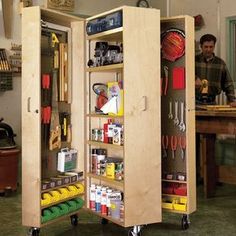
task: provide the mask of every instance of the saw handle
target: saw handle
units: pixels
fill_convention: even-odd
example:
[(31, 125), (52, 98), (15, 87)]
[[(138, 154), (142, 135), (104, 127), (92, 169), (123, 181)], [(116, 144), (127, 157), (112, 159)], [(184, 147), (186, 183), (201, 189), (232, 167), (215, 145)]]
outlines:
[(49, 150), (53, 150), (57, 148), (60, 148), (61, 146), (61, 127), (59, 126), (57, 126), (55, 130), (51, 130), (50, 132), (49, 145)]

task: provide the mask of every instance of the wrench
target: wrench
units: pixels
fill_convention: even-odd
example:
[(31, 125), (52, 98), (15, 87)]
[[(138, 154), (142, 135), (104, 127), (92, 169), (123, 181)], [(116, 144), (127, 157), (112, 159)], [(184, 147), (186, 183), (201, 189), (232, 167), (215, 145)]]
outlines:
[(172, 100), (170, 100), (169, 103), (169, 112), (168, 117), (169, 119), (173, 119), (172, 108)]
[(181, 121), (180, 119), (179, 127), (180, 131), (184, 132), (186, 128), (184, 121), (184, 102), (181, 102)]
[(179, 122), (178, 115), (178, 101), (175, 101), (175, 117), (173, 121), (174, 123), (174, 125), (178, 126)]

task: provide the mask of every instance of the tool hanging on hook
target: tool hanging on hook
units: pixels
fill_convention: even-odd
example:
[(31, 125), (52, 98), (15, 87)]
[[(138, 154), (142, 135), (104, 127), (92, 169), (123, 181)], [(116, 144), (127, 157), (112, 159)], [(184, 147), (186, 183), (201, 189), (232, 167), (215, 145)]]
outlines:
[(186, 143), (186, 137), (184, 136), (179, 136), (178, 139), (178, 143), (181, 150), (181, 157), (183, 161), (185, 158)]
[(163, 154), (163, 158), (168, 157), (168, 146), (169, 140), (168, 139), (168, 135), (162, 135), (162, 141), (161, 139), (162, 143)]
[(175, 157), (175, 152), (177, 148), (177, 136), (171, 136), (171, 145), (172, 155), (172, 159), (176, 158)]
[(168, 70), (169, 70), (167, 66), (164, 66), (164, 78), (161, 78), (161, 95), (167, 95), (168, 85), (168, 78), (169, 80), (168, 75)]

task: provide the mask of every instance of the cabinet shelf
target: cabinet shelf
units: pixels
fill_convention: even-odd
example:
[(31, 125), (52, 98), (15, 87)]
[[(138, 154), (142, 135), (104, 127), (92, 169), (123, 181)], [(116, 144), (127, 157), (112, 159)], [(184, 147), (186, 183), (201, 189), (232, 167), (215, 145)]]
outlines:
[(122, 70), (123, 68), (123, 63), (116, 63), (118, 64), (114, 64), (102, 66), (94, 67), (86, 68), (86, 71), (89, 72), (118, 72)]
[(118, 27), (120, 28), (114, 28), (116, 29), (109, 30), (99, 33), (92, 35), (87, 36), (87, 40), (98, 40), (115, 41), (122, 41), (122, 37), (123, 27)]
[(187, 195), (182, 195), (168, 194), (162, 194), (162, 196), (173, 197), (179, 197), (177, 198), (183, 197), (187, 197)]
[(87, 144), (94, 146), (98, 146), (104, 148), (110, 148), (123, 150), (124, 146), (115, 145), (106, 143), (99, 142), (93, 141), (87, 141)]
[(85, 115), (88, 117), (95, 118), (103, 118), (107, 119), (105, 118), (110, 119), (110, 118), (113, 119), (123, 119), (124, 117), (125, 116), (111, 115), (100, 114), (94, 113), (89, 114)]
[(73, 182), (66, 184), (62, 185), (47, 189), (43, 190), (41, 190), (41, 193), (43, 193), (58, 189), (59, 188), (65, 187), (71, 185), (72, 185), (83, 182), (85, 180), (83, 179), (79, 180), (75, 182)]
[(166, 182), (175, 183), (181, 183), (186, 184), (187, 182), (187, 181), (173, 180), (162, 179), (162, 182)]
[(121, 221), (117, 219), (115, 219), (109, 216), (105, 215), (102, 214), (94, 211), (90, 209), (85, 209), (90, 212), (91, 212), (96, 215), (102, 217), (100, 218), (104, 218), (112, 222), (121, 226), (125, 227), (124, 223)]
[(70, 213), (63, 216), (58, 217), (58, 218), (51, 220), (45, 223), (41, 224), (41, 227), (48, 225), (61, 220), (71, 216), (74, 215), (76, 215), (80, 209), (79, 209), (75, 211)]
[(71, 197), (69, 197), (65, 199), (59, 200), (61, 201), (54, 202), (50, 204), (43, 206), (41, 206), (41, 209), (45, 209), (50, 207), (61, 203), (64, 202), (74, 199), (81, 196), (84, 196), (84, 193), (80, 194), (78, 194)]
[(113, 180), (115, 179), (110, 179), (106, 177), (97, 175), (91, 173), (87, 173), (87, 177), (96, 179), (102, 181), (106, 182), (106, 183), (110, 184), (120, 190), (123, 190), (124, 185), (123, 181)]

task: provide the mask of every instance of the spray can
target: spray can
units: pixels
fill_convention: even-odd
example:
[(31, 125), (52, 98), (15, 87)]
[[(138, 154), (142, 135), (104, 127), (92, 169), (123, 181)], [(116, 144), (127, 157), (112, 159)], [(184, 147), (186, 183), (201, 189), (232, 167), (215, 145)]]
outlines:
[(101, 214), (106, 215), (107, 215), (107, 204), (106, 206), (107, 200), (107, 196), (106, 187), (102, 187), (101, 194)]
[(96, 191), (95, 206), (95, 211), (97, 212), (101, 212), (101, 186), (98, 186), (97, 184)]
[(101, 160), (104, 160), (106, 156), (106, 149), (97, 149), (97, 166), (96, 173), (97, 175), (101, 175)]
[(110, 197), (112, 193), (112, 189), (107, 189), (107, 194), (106, 198), (107, 198), (106, 202), (107, 210), (107, 215), (110, 216), (111, 214), (111, 206)]
[(97, 149), (92, 149), (91, 164), (91, 172), (94, 174), (98, 173), (97, 172)]
[(95, 211), (95, 205), (96, 193), (96, 189), (95, 184), (91, 184), (90, 189), (90, 206), (89, 204), (90, 209)]

